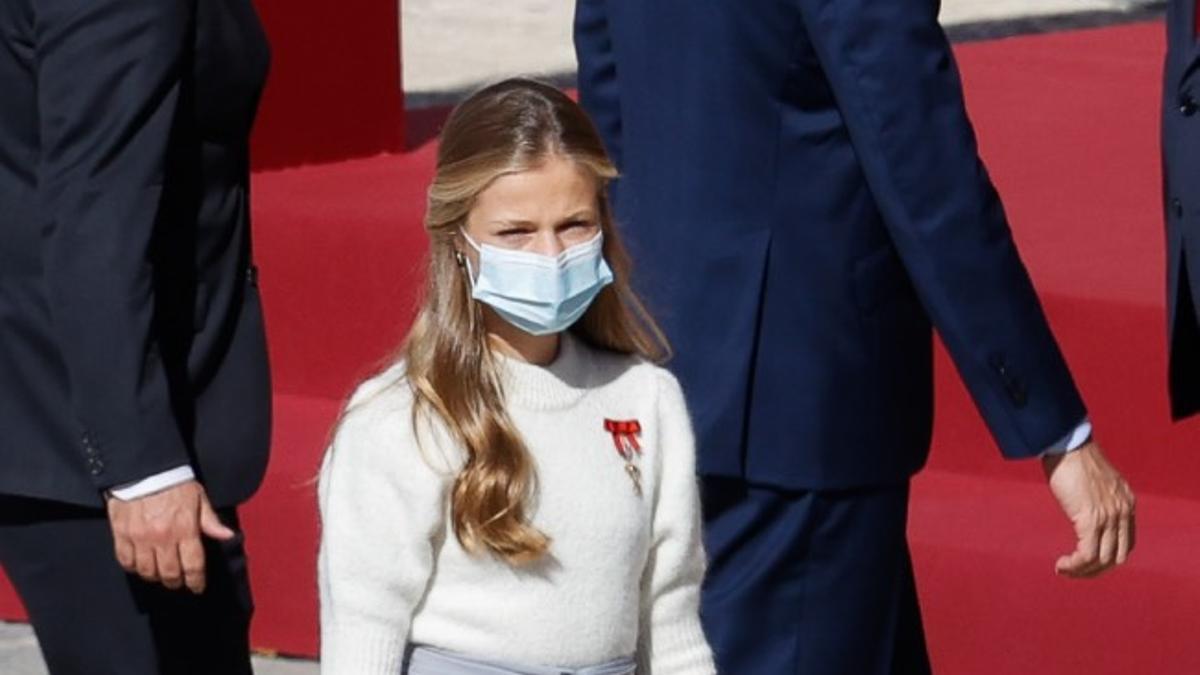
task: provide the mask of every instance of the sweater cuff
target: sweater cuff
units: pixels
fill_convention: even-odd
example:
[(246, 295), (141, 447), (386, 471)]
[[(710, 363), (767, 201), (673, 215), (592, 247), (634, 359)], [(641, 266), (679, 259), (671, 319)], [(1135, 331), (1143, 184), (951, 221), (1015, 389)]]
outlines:
[(656, 675), (684, 674), (691, 675), (712, 674), (716, 672), (712, 653), (699, 620), (695, 620), (672, 626), (659, 625), (654, 628), (653, 636), (643, 636), (644, 643), (639, 651), (638, 672)]
[(406, 646), (406, 636), (390, 630), (364, 626), (343, 626), (322, 633), (321, 658), (321, 675), (395, 675), (401, 672)]

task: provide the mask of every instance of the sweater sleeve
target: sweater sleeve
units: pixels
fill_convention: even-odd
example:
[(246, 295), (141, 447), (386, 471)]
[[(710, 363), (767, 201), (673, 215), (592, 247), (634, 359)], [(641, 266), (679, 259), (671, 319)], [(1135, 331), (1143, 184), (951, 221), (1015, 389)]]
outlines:
[(654, 448), (659, 450), (658, 479), (654, 495), (651, 547), (643, 580), (638, 656), (638, 675), (706, 675), (715, 673), (712, 655), (701, 626), (699, 615), (700, 588), (705, 569), (698, 487), (695, 471), (695, 446), (691, 424), (681, 390), (673, 376), (661, 370), (658, 377), (659, 413), (659, 435)]
[(433, 569), (436, 542), (443, 532), (446, 478), (428, 464), (416, 442), (411, 423), (411, 394), (400, 384), (381, 392), (361, 392), (353, 399), (325, 457), (320, 475), (319, 498), (322, 526), (318, 569), (321, 610), (321, 672), (325, 675), (399, 674), (413, 614), (425, 592)]

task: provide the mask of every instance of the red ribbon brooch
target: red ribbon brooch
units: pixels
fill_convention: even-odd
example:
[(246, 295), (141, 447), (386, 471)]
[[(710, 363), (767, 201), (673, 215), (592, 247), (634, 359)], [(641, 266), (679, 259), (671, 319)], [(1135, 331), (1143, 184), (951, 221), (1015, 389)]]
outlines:
[(635, 492), (640, 496), (642, 491), (640, 470), (634, 462), (643, 452), (638, 438), (642, 430), (639, 420), (620, 420), (604, 419), (604, 429), (612, 435), (615, 448), (618, 454), (625, 462), (625, 469), (634, 485)]

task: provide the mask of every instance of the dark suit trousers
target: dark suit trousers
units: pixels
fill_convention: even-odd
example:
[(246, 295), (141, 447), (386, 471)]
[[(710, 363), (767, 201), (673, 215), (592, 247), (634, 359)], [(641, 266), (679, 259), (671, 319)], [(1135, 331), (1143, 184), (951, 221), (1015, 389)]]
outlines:
[[(207, 590), (200, 596), (148, 584), (126, 573), (115, 561), (112, 536), (104, 511), (46, 501), (0, 496), (0, 562), (26, 606), (50, 672), (54, 675), (237, 675), (250, 672), (248, 629), (253, 609), (241, 534), (227, 543), (207, 542)], [(222, 522), (238, 530), (236, 510), (221, 511)]]
[(704, 588), (702, 614), (707, 634), (716, 654), (719, 672), (740, 675), (924, 675), (930, 670), (906, 536), (908, 485), (840, 492), (789, 492), (752, 486), (738, 480), (706, 477), (702, 482), (706, 527), (706, 545), (711, 562)]

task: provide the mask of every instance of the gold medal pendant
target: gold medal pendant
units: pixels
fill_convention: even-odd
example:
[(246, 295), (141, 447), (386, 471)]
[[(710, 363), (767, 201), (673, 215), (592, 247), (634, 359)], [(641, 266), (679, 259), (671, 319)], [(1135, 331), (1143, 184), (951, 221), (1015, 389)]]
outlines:
[(625, 466), (626, 471), (633, 483), (635, 492), (640, 498), (643, 494), (641, 482), (641, 473), (638, 467), (628, 460)]

